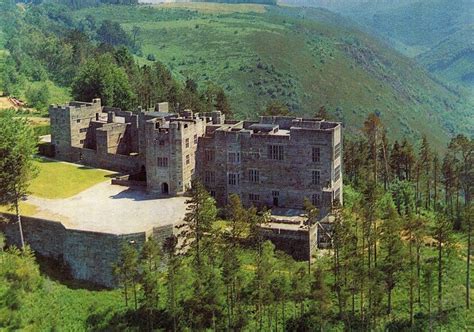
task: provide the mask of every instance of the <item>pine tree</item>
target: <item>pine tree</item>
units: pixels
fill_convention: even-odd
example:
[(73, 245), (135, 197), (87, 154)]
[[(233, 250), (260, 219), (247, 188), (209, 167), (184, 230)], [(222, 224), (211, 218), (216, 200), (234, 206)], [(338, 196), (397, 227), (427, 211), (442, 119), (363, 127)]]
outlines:
[(471, 249), (472, 243), (472, 231), (474, 220), (474, 205), (472, 202), (466, 206), (463, 213), (463, 216), (466, 226), (467, 243), (466, 248), (467, 248), (466, 255), (466, 309), (469, 310), (470, 308), (470, 291), (471, 287), (470, 278)]
[(437, 262), (438, 284), (437, 288), (438, 292), (437, 296), (438, 304), (438, 316), (441, 317), (443, 310), (443, 274), (445, 267), (443, 256), (446, 252), (447, 248), (451, 243), (452, 231), (452, 226), (444, 215), (439, 212), (436, 216), (436, 220), (435, 225), (432, 232), (433, 237), (437, 242), (438, 261)]
[(177, 286), (179, 282), (178, 277), (179, 271), (181, 267), (181, 258), (176, 254), (178, 239), (177, 237), (173, 235), (165, 240), (164, 246), (164, 250), (167, 255), (167, 271), (165, 281), (166, 279), (167, 295), (167, 309), (172, 319), (172, 328), (173, 332), (176, 332), (178, 329), (178, 313), (180, 312), (180, 308), (178, 306), (178, 297)]
[[(252, 282), (253, 286), (253, 297), (256, 308), (256, 317), (260, 331), (263, 329), (263, 318), (267, 308), (273, 301), (273, 295), (271, 291), (271, 282), (274, 277), (275, 268), (274, 245), (269, 241), (263, 242), (261, 253), (256, 256), (256, 268), (254, 277)], [(269, 324), (271, 324), (271, 320), (268, 318)], [(271, 331), (271, 326), (269, 328)]]
[(377, 186), (378, 180), (379, 165), (378, 160), (378, 152), (383, 130), (383, 126), (381, 121), (379, 117), (375, 113), (371, 113), (364, 122), (364, 126), (363, 130), (366, 137), (369, 150), (369, 158), (371, 162), (372, 168), (372, 179)]
[(203, 241), (204, 237), (212, 232), (212, 225), (216, 218), (217, 213), (217, 209), (215, 205), (215, 201), (206, 190), (202, 184), (197, 181), (192, 181), (191, 198), (186, 202), (188, 205), (184, 220), (185, 225), (179, 236), (183, 238), (183, 247), (186, 251), (189, 245), (189, 252), (195, 260), (197, 265), (201, 265), (201, 257), (206, 249), (205, 245), (210, 243), (207, 241)]
[(398, 180), (402, 180), (402, 172), (403, 162), (402, 157), (403, 157), (402, 153), (401, 148), (397, 140), (395, 140), (390, 155), (390, 162), (389, 162), (391, 170), (394, 174), (395, 176)]
[(223, 279), (226, 289), (227, 314), (228, 328), (233, 329), (241, 325), (246, 320), (240, 304), (240, 300), (242, 295), (241, 282), (241, 264), (239, 256), (240, 250), (239, 244), (244, 238), (249, 229), (249, 225), (247, 221), (248, 217), (248, 212), (243, 207), (239, 196), (232, 193), (229, 197), (229, 203), (225, 210), (230, 222), (230, 227), (222, 232), (221, 236), (224, 244), (224, 252), (222, 266)]
[(439, 190), (438, 185), (440, 181), (440, 165), (439, 158), (438, 154), (435, 153), (433, 159), (433, 207), (434, 211), (438, 211), (438, 192)]
[(416, 159), (413, 150), (413, 146), (409, 143), (407, 139), (406, 138), (402, 141), (401, 148), (401, 155), (402, 155), (401, 159), (403, 167), (403, 171), (404, 175), (403, 179), (410, 181), (413, 180), (413, 169), (416, 162)]
[(431, 191), (431, 181), (432, 159), (433, 159), (431, 149), (428, 142), (427, 137), (423, 134), (422, 143), (420, 149), (419, 158), (420, 176), (422, 176), (425, 188), (424, 191), (425, 205), (425, 209), (429, 209), (430, 205)]
[(9, 205), (15, 212), (19, 230), (21, 245), (22, 249), (25, 249), (25, 242), (22, 227), (20, 206), (20, 202), (28, 193), (28, 187), (30, 182), (37, 174), (37, 170), (33, 162), (33, 156), (36, 151), (36, 145), (37, 141), (31, 128), (26, 119), (16, 117), (13, 112), (5, 111), (0, 118), (0, 201), (0, 205)]
[(304, 267), (300, 267), (295, 271), (293, 271), (292, 276), (291, 285), (292, 283), (292, 292), (291, 297), (294, 303), (295, 307), (295, 316), (298, 311), (297, 307), (299, 304), (299, 317), (302, 317), (304, 313), (305, 300), (308, 298), (310, 289), (310, 284), (309, 286), (310, 280), (309, 275), (307, 271)]
[(119, 258), (117, 262), (114, 267), (114, 273), (118, 278), (119, 283), (124, 286), (124, 292), (125, 306), (129, 307), (128, 306), (129, 295), (128, 294), (130, 285), (131, 285), (134, 302), (134, 307), (136, 311), (138, 307), (137, 296), (137, 290), (136, 286), (138, 275), (138, 270), (139, 266), (138, 261), (138, 253), (135, 247), (135, 243), (124, 242), (122, 246)]
[(395, 209), (391, 204), (389, 207), (381, 227), (382, 228), (381, 235), (381, 250), (384, 254), (381, 265), (381, 270), (383, 274), (383, 278), (385, 283), (385, 288), (387, 292), (387, 314), (390, 315), (392, 311), (392, 292), (399, 280), (402, 271), (400, 267), (404, 265), (404, 252), (403, 243), (401, 237), (401, 221)]
[(148, 321), (148, 329), (153, 331), (153, 311), (157, 309), (159, 305), (160, 294), (159, 281), (160, 274), (159, 271), (159, 266), (161, 262), (161, 255), (162, 257), (161, 249), (158, 243), (154, 238), (150, 236), (143, 246), (141, 251), (140, 258), (142, 264), (140, 276), (140, 280), (143, 292), (143, 296), (141, 300), (141, 305), (147, 313)]
[(329, 318), (331, 306), (330, 293), (328, 288), (325, 282), (324, 270), (319, 267), (315, 269), (311, 283), (310, 292), (310, 298), (312, 301), (312, 305), (311, 312), (318, 326), (320, 331), (325, 331), (327, 323)]

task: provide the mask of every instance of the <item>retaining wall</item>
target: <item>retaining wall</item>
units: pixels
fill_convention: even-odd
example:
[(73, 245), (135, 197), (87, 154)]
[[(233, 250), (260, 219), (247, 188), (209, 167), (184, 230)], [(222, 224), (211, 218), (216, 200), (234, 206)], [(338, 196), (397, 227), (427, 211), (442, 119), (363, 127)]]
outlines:
[[(137, 249), (141, 248), (146, 240), (148, 234), (153, 236), (156, 240), (162, 244), (166, 238), (173, 234), (173, 225), (167, 225), (154, 228), (146, 232), (140, 232), (128, 234), (112, 234), (69, 229), (59, 222), (31, 217), (22, 217), (22, 223), (25, 242), (39, 255), (55, 259), (69, 267), (71, 275), (74, 279), (86, 281), (99, 285), (109, 287), (115, 287), (117, 283), (113, 274), (113, 267), (119, 257), (122, 244), (133, 242)], [(17, 223), (14, 216), (8, 214), (4, 214), (5, 219), (9, 222), (0, 222), (0, 231), (5, 232), (7, 244), (20, 246), (20, 237)]]

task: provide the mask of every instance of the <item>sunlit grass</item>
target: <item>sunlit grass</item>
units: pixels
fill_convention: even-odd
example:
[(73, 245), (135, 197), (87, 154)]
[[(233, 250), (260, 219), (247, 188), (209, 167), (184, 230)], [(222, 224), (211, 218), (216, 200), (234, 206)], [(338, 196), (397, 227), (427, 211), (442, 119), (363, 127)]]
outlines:
[(42, 158), (38, 158), (34, 163), (38, 168), (39, 172), (38, 176), (31, 182), (30, 189), (32, 195), (39, 197), (52, 199), (61, 198), (65, 198), (73, 196), (85, 190), (98, 183), (108, 180), (113, 173), (106, 171), (97, 169), (89, 168), (79, 165), (70, 164)]
[[(33, 216), (36, 214), (38, 210), (37, 206), (26, 202), (21, 202), (19, 206), (20, 214), (23, 216)], [(0, 206), (0, 213), (4, 213), (15, 214), (15, 210), (13, 207), (13, 209), (9, 206)]]

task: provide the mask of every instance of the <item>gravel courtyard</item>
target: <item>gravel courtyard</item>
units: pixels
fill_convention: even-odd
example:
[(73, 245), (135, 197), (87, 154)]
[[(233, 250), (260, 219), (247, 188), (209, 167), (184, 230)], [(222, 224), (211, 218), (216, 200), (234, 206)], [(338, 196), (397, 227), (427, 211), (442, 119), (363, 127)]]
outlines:
[(67, 228), (116, 234), (121, 234), (145, 231), (149, 230), (153, 227), (175, 223), (183, 220), (186, 210), (185, 197), (159, 198), (149, 195), (143, 190), (114, 185), (107, 181), (98, 184), (72, 197), (63, 199), (48, 199), (29, 196), (27, 202), (33, 204), (38, 207), (38, 211), (33, 215), (35, 217), (59, 221)]

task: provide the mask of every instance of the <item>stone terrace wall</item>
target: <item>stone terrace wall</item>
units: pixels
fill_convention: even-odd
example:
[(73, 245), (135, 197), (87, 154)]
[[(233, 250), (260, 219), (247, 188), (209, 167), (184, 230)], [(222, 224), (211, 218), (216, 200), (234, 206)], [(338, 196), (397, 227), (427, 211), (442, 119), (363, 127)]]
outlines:
[[(41, 254), (41, 255), (55, 259), (62, 259), (64, 241), (66, 236), (66, 229), (61, 223), (30, 217), (22, 217), (22, 224), (25, 242), (34, 250)], [(15, 221), (16, 217), (9, 215), (2, 215), (10, 222), (6, 223), (2, 222), (2, 216), (0, 213), (0, 231), (4, 232), (9, 245), (21, 246), (18, 225)]]
[(142, 247), (145, 240), (145, 232), (123, 235), (119, 235), (73, 230), (66, 230), (66, 235), (63, 247), (63, 260), (69, 266), (72, 276), (76, 279), (81, 280), (92, 281), (95, 283), (109, 287), (116, 287), (116, 282), (113, 272), (113, 266), (118, 260), (123, 242), (128, 242), (133, 240), (138, 249)]
[[(133, 241), (133, 245), (140, 249), (146, 239), (146, 232), (119, 235), (77, 230), (67, 229), (61, 223), (32, 217), (22, 217), (22, 225), (26, 243), (38, 254), (55, 259), (64, 263), (69, 267), (73, 278), (90, 282), (107, 287), (115, 287), (117, 283), (113, 275), (113, 266), (119, 256), (122, 243)], [(0, 221), (0, 231), (5, 233), (8, 245), (20, 246), (20, 239), (18, 225), (15, 221), (15, 216), (4, 214), (3, 216), (11, 222), (5, 223)], [(150, 233), (162, 244), (164, 239), (173, 234), (173, 225), (168, 225), (154, 228)]]
[(140, 159), (138, 156), (134, 156), (114, 154), (102, 154), (98, 153), (94, 150), (89, 149), (73, 148), (77, 153), (80, 157), (81, 161), (80, 162), (91, 167), (106, 169), (119, 172), (128, 173), (138, 173), (140, 170)]

